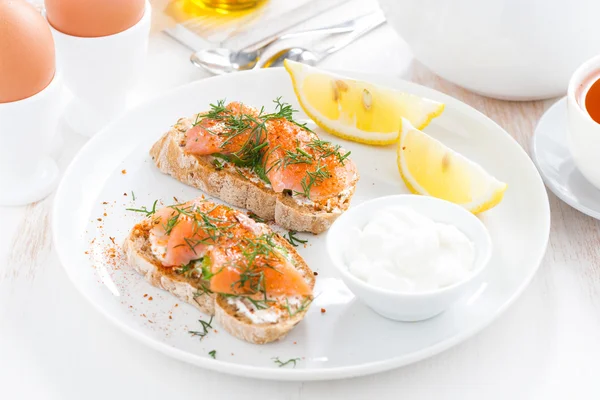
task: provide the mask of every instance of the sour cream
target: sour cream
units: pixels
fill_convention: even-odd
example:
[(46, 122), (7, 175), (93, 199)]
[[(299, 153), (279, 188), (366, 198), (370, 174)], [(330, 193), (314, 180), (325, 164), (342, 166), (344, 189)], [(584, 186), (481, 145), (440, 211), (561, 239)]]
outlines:
[(349, 271), (358, 278), (374, 286), (400, 292), (421, 292), (434, 290), (448, 286), (466, 279), (474, 269), (475, 251), (474, 245), (465, 234), (454, 226), (437, 222), (407, 207), (396, 206), (382, 209), (363, 228), (355, 228), (347, 249), (345, 259)]
[(258, 324), (263, 323), (275, 323), (279, 321), (281, 317), (281, 311), (277, 308), (273, 307), (269, 307), (265, 309), (258, 309), (255, 305), (241, 297), (228, 298), (228, 303), (235, 306), (238, 312), (242, 314), (252, 321), (252, 323)]

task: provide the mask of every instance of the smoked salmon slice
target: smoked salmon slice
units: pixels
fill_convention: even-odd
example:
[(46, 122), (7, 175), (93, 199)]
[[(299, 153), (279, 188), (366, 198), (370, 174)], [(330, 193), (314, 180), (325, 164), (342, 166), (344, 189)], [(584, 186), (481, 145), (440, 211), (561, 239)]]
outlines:
[(342, 191), (350, 185), (356, 174), (356, 168), (353, 162), (347, 158), (349, 154), (341, 151), (340, 147), (319, 139), (317, 135), (302, 128), (283, 118), (268, 122), (268, 139), (270, 143), (278, 143), (266, 155), (267, 175), (274, 191), (281, 192), (286, 189), (314, 200), (331, 197), (331, 195)]
[[(237, 102), (233, 102), (224, 107), (223, 101), (216, 104), (211, 111), (197, 116), (192, 128), (186, 132), (186, 141), (185, 150), (187, 153), (199, 155), (208, 155), (217, 153), (225, 155), (233, 154), (241, 150), (251, 137), (252, 133), (257, 134), (256, 130), (256, 126), (262, 122), (258, 115), (260, 113), (255, 108), (247, 106)], [(260, 143), (261, 138), (257, 138)]]
[(278, 243), (276, 236), (267, 226), (256, 222), (240, 212), (226, 206), (199, 199), (186, 203), (166, 207), (156, 212), (153, 218), (154, 225), (150, 232), (150, 241), (153, 245), (153, 250), (165, 267), (182, 267), (201, 259), (209, 268), (203, 272), (203, 279), (210, 281), (210, 290), (216, 293), (253, 296), (308, 295), (313, 292), (306, 280), (294, 266), (293, 261), (285, 247)]
[[(211, 254), (213, 276), (210, 280), (210, 289), (217, 293), (254, 295), (264, 293), (275, 296), (284, 295), (311, 295), (312, 290), (302, 275), (292, 266), (290, 261), (283, 258), (280, 252), (273, 252), (269, 255), (261, 255), (250, 261), (244, 255), (236, 260), (233, 265), (226, 259), (231, 256), (230, 251), (223, 251), (223, 249), (214, 249)], [(268, 234), (254, 240), (261, 242), (258, 246), (277, 246)], [(256, 251), (255, 246), (251, 246), (252, 252)]]
[(347, 156), (351, 153), (343, 151), (340, 147), (320, 139), (315, 133), (293, 119), (292, 107), (276, 99), (276, 112), (268, 114), (261, 110), (236, 102), (231, 103), (225, 106), (223, 101), (211, 106), (211, 110), (200, 115), (193, 127), (185, 133), (185, 153), (197, 155), (214, 155), (232, 163), (238, 167), (248, 167), (265, 183), (271, 185), (273, 191), (280, 193), (288, 189), (293, 195), (302, 196), (314, 201), (329, 198), (349, 187), (355, 179), (357, 173), (355, 165)]

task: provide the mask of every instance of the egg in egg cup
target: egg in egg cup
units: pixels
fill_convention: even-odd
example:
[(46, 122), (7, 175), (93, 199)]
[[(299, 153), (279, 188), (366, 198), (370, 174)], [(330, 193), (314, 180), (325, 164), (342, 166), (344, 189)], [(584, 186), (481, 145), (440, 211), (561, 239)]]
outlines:
[(37, 9), (24, 0), (0, 1), (0, 206), (12, 206), (23, 205), (40, 200), (52, 192), (58, 181), (59, 171), (51, 155), (57, 143), (56, 127), (61, 116), (63, 101), (61, 79), (56, 67), (53, 37), (46, 21)]

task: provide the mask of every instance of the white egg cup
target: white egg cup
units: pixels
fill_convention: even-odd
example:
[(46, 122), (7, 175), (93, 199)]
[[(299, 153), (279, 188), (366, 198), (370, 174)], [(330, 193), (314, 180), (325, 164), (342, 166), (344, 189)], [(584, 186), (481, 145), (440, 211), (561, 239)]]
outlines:
[(49, 195), (56, 187), (59, 175), (59, 170), (55, 162), (50, 155), (52, 151), (52, 142), (55, 137), (56, 127), (60, 118), (62, 109), (62, 79), (57, 71), (54, 77), (48, 86), (38, 93), (25, 99), (7, 103), (0, 103), (0, 206), (16, 206), (28, 204), (42, 199)]
[(92, 136), (113, 119), (125, 111), (127, 107), (128, 94), (134, 86), (144, 67), (151, 23), (151, 5), (147, 0), (144, 14), (139, 22), (127, 30), (111, 35), (100, 37), (78, 37), (65, 34), (51, 27), (56, 46), (58, 64), (63, 74), (65, 84), (74, 96), (65, 113), (65, 121), (77, 132), (86, 136)]

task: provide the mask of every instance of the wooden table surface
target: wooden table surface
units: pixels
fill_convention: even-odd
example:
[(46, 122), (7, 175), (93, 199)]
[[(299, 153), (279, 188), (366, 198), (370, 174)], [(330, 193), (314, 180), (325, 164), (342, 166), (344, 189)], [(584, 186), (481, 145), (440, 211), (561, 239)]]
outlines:
[[(146, 399), (186, 398), (337, 399), (389, 398), (402, 399), (529, 399), (600, 398), (600, 387), (597, 383), (597, 367), (600, 363), (600, 254), (598, 221), (579, 213), (550, 194), (552, 225), (548, 250), (538, 274), (522, 296), (492, 325), (468, 341), (432, 358), (401, 369), (366, 377), (339, 381), (298, 383), (257, 381), (225, 375), (190, 366), (162, 355), (138, 343), (111, 324), (88, 304), (67, 279), (53, 248), (50, 232), (52, 197), (25, 207), (0, 208), (0, 399), (99, 399), (103, 398)], [(395, 75), (445, 92), (473, 106), (500, 124), (527, 150), (537, 121), (552, 102), (507, 102), (485, 98), (466, 91), (434, 75), (413, 59), (407, 46), (388, 26), (384, 26), (323, 62), (321, 66)], [(161, 33), (154, 33), (151, 39), (147, 67), (136, 91), (138, 101), (171, 87), (209, 76), (188, 64), (189, 51)], [(72, 132), (62, 122), (59, 129), (65, 137), (58, 162), (63, 170), (86, 140)]]

